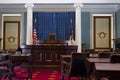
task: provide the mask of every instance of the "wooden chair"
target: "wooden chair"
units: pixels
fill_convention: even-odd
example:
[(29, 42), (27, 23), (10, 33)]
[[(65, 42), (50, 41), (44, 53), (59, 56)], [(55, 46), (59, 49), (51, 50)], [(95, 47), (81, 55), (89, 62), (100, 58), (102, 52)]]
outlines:
[(120, 63), (120, 54), (112, 54), (110, 58), (110, 62), (113, 63)]
[(49, 33), (48, 35), (48, 39), (51, 40), (56, 40), (56, 33)]
[(5, 78), (3, 79), (9, 78), (9, 80), (12, 80), (13, 75), (11, 71), (11, 67), (10, 69), (11, 65), (11, 61), (9, 60), (7, 59), (9, 58), (5, 58), (7, 57), (0, 54), (0, 79), (1, 80), (1, 78)]
[(110, 58), (110, 56), (111, 54), (107, 52), (100, 52), (98, 56), (100, 57), (98, 58)]
[(64, 68), (62, 72), (62, 80), (64, 80), (64, 76), (67, 75), (68, 76), (68, 80), (69, 80), (73, 77), (77, 77), (82, 79), (83, 80), (85, 78), (89, 79), (88, 78), (90, 79), (90, 75), (89, 72), (90, 68), (90, 64), (89, 63), (86, 59), (89, 55), (85, 53), (72, 53), (71, 56), (72, 54), (71, 61), (70, 63), (65, 62), (67, 63), (64, 62), (63, 64), (67, 66), (64, 66)]

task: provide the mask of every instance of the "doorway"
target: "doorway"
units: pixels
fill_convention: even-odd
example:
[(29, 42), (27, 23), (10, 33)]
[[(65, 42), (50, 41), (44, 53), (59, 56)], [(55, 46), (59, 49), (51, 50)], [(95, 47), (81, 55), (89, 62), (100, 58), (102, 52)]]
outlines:
[(21, 19), (21, 14), (2, 14), (2, 23), (1, 34), (2, 38), (1, 43), (1, 50), (14, 50), (18, 49), (19, 45), (20, 47), (20, 41), (21, 43), (20, 39), (21, 35), (20, 37), (21, 33), (21, 23), (22, 17)]
[(14, 50), (18, 49), (18, 48), (20, 41), (19, 42), (20, 38), (20, 21), (4, 21), (4, 28), (3, 41), (3, 49), (6, 50)]
[[(93, 14), (93, 18), (92, 16), (93, 20), (93, 26), (91, 28), (92, 37), (91, 38), (92, 43), (91, 48), (95, 49), (97, 51), (108, 51), (112, 49), (113, 47), (114, 49), (114, 44), (113, 40), (115, 37), (115, 29), (114, 25), (115, 27), (114, 22), (114, 14)], [(97, 41), (100, 45), (99, 41), (96, 40), (100, 38), (99, 36), (98, 38), (98, 35), (100, 31), (103, 32), (99, 35), (103, 37), (103, 41), (102, 41), (102, 37), (100, 41), (101, 42), (103, 42), (102, 44), (104, 45), (98, 47), (97, 45)], [(98, 26), (102, 26), (103, 27), (96, 28), (96, 26), (97, 24), (101, 24)], [(109, 41), (105, 43), (104, 39), (107, 40)], [(96, 22), (95, 21), (98, 20), (97, 23), (96, 25)], [(105, 38), (102, 36), (104, 36), (105, 33)], [(95, 18), (96, 16), (96, 20)], [(106, 34), (107, 32), (107, 36)], [(105, 27), (106, 26), (108, 27)], [(97, 29), (99, 30), (96, 30)], [(105, 45), (106, 44), (108, 45)]]
[(98, 50), (103, 51), (109, 51), (111, 48), (111, 16), (96, 16), (92, 17), (95, 19), (93, 19), (94, 23), (94, 29), (93, 27), (94, 31), (94, 49), (100, 51)]

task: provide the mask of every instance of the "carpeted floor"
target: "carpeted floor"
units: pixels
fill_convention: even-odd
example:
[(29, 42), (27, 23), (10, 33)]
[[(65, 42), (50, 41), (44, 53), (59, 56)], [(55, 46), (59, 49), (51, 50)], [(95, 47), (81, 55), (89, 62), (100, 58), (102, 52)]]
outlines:
[[(61, 80), (61, 72), (58, 70), (36, 70), (38, 71), (34, 70), (36, 71), (32, 71), (32, 78), (28, 80)], [(25, 79), (28, 73), (27, 70), (23, 70), (18, 67), (15, 68), (15, 74), (16, 72), (17, 76), (12, 78), (12, 80), (27, 80)], [(71, 78), (71, 80), (78, 80), (78, 78)], [(67, 76), (66, 75), (65, 80), (67, 80)], [(4, 80), (10, 80), (8, 79), (1, 79)]]

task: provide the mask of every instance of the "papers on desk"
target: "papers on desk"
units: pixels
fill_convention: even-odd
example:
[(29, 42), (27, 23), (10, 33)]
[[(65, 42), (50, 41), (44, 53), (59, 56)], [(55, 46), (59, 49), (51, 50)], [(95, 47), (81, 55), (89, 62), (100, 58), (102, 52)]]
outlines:
[(20, 51), (16, 51), (15, 54), (21, 54), (21, 52)]
[(6, 56), (10, 54), (6, 53), (1, 53), (0, 55), (2, 56)]
[(12, 56), (28, 56), (32, 54), (25, 54), (23, 53), (22, 55), (21, 51), (16, 51), (16, 53)]
[(21, 56), (21, 54), (16, 54), (16, 53), (12, 55), (10, 56)]
[(93, 57), (98, 57), (100, 55), (98, 54), (91, 54), (88, 56)]
[(1, 53), (0, 56), (0, 60), (6, 60), (8, 55), (10, 54), (5, 53)]
[(32, 54), (30, 54), (21, 54), (21, 56), (28, 56)]

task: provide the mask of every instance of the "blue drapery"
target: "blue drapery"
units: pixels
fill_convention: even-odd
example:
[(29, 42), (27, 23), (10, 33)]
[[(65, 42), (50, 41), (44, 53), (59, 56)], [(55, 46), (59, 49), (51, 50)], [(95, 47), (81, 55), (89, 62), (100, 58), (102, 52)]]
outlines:
[(36, 29), (37, 33), (37, 39), (40, 40), (48, 40), (48, 33), (56, 33), (56, 40), (69, 40), (69, 37), (72, 31), (73, 31), (73, 35), (75, 32), (75, 12), (33, 12), (33, 29)]

